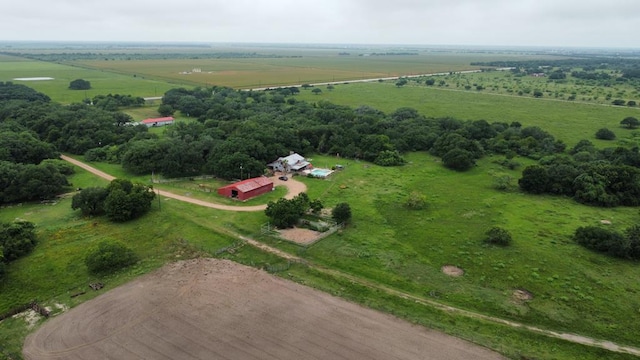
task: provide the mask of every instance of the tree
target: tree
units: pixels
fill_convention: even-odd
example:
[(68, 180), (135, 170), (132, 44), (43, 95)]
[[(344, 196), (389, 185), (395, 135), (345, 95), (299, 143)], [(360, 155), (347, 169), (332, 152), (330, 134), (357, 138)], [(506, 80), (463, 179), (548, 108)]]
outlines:
[(350, 222), (352, 216), (351, 209), (348, 203), (343, 202), (338, 204), (333, 208), (332, 213), (332, 218), (339, 224), (346, 224)]
[(525, 168), (522, 174), (522, 178), (518, 182), (521, 189), (526, 192), (537, 194), (542, 194), (548, 191), (549, 185), (549, 177), (548, 173), (547, 168), (541, 165), (532, 165)]
[(69, 89), (74, 90), (87, 90), (91, 89), (91, 85), (90, 82), (82, 79), (78, 79), (71, 81), (69, 85)]
[(475, 164), (475, 162), (472, 153), (466, 150), (457, 148), (446, 153), (442, 158), (443, 163), (445, 167), (458, 171), (465, 171), (471, 169)]
[(613, 140), (617, 137), (616, 136), (614, 132), (606, 128), (602, 128), (597, 131), (595, 135), (597, 139), (606, 140)]
[(313, 94), (318, 95), (323, 92), (322, 91), (320, 88), (314, 88), (312, 91)]
[(512, 238), (511, 234), (506, 230), (500, 227), (495, 226), (486, 231), (485, 234), (486, 236), (484, 240), (485, 243), (497, 245), (502, 246), (507, 246), (511, 244)]
[(334, 90), (335, 87), (332, 85), (330, 84), (326, 86), (327, 90), (331, 91)]
[(310, 202), (309, 205), (312, 210), (313, 213), (315, 214), (319, 214), (324, 207), (324, 206), (320, 200), (319, 199), (315, 199)]
[(631, 100), (627, 102), (627, 106), (632, 107), (636, 106), (637, 104), (637, 102), (633, 100)]
[(167, 104), (163, 104), (159, 106), (157, 111), (158, 111), (159, 114), (164, 117), (171, 116), (175, 113), (175, 110), (171, 105)]
[(121, 269), (136, 263), (138, 259), (137, 255), (129, 248), (120, 242), (114, 241), (102, 241), (85, 256), (85, 263), (90, 273), (97, 275), (104, 275)]
[(300, 212), (300, 202), (294, 199), (288, 200), (280, 197), (276, 202), (270, 201), (264, 213), (277, 228), (288, 228), (292, 227), (297, 223), (304, 212)]
[(0, 249), (2, 249), (2, 257), (7, 263), (15, 260), (29, 253), (37, 244), (37, 238), (35, 232), (35, 225), (28, 221), (16, 221), (12, 223), (0, 223)]
[(104, 204), (109, 192), (106, 188), (96, 187), (90, 187), (82, 190), (73, 196), (72, 201), (72, 210), (80, 209), (84, 216), (94, 216), (104, 214)]
[(539, 90), (535, 90), (533, 93), (533, 95), (534, 97), (539, 98), (543, 97), (543, 92)]
[(408, 82), (406, 78), (401, 78), (396, 82), (395, 86), (399, 88), (407, 84)]
[(107, 216), (113, 221), (122, 222), (134, 219), (146, 213), (150, 208), (155, 195), (151, 187), (141, 184), (134, 184), (130, 181), (125, 179), (116, 179), (111, 182), (107, 188), (109, 193), (104, 201), (104, 209)]
[(626, 102), (622, 99), (616, 99), (612, 101), (612, 104), (618, 106), (624, 106)]
[(429, 80), (428, 78), (425, 82), (426, 85), (429, 86), (433, 86), (435, 84), (435, 80), (431, 78)]
[(634, 117), (625, 117), (620, 123), (620, 124), (625, 126), (629, 129), (633, 129), (639, 126), (640, 125), (640, 121), (636, 118)]

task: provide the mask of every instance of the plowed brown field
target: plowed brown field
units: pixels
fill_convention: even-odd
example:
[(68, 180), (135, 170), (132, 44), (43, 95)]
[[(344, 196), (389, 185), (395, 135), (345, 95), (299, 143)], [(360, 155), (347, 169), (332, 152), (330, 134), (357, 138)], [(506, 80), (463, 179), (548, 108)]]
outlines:
[(48, 321), (25, 341), (23, 352), (26, 359), (316, 359), (503, 359), (500, 355), (462, 340), (408, 323), (389, 315), (368, 309), (321, 292), (230, 261), (210, 259), (199, 259), (174, 263), (106, 293)]

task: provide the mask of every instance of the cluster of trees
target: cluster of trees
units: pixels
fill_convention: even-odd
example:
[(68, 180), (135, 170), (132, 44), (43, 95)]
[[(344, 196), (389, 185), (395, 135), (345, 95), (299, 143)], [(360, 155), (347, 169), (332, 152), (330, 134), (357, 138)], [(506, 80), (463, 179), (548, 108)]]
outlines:
[(13, 203), (24, 201), (43, 200), (50, 199), (68, 190), (70, 185), (66, 176), (73, 173), (73, 168), (60, 160), (46, 160), (37, 165), (33, 164), (24, 164), (5, 161), (0, 161), (0, 204)]
[(104, 275), (134, 264), (139, 260), (138, 256), (129, 248), (120, 242), (114, 241), (102, 241), (94, 248), (89, 251), (85, 258), (85, 264), (87, 267), (89, 272), (95, 275)]
[(71, 206), (73, 210), (80, 209), (83, 215), (88, 216), (98, 216), (104, 214), (113, 221), (122, 222), (134, 219), (148, 212), (155, 195), (151, 187), (141, 184), (135, 184), (128, 180), (124, 179), (115, 179), (105, 188), (95, 187), (85, 188), (73, 196)]
[(582, 140), (566, 155), (549, 156), (540, 160), (539, 164), (526, 167), (518, 184), (523, 191), (536, 194), (551, 194), (569, 196), (582, 203), (597, 206), (609, 207), (622, 205), (629, 206), (640, 206), (640, 152), (637, 147), (630, 149), (620, 147), (597, 150), (589, 140)]
[(120, 108), (125, 107), (138, 107), (143, 106), (145, 102), (144, 98), (140, 97), (136, 97), (129, 95), (111, 94), (106, 95), (99, 95), (95, 96), (90, 100), (85, 98), (85, 103), (90, 103), (99, 108), (105, 110), (112, 111), (116, 111)]
[(574, 240), (579, 244), (589, 249), (604, 253), (608, 255), (620, 258), (636, 260), (640, 259), (640, 225), (635, 225), (628, 228), (622, 233), (612, 229), (608, 229), (601, 227), (593, 226), (581, 227), (576, 230), (574, 234)]
[(320, 201), (321, 200), (311, 200), (306, 193), (301, 193), (292, 199), (279, 198), (276, 202), (270, 201), (265, 209), (265, 213), (269, 218), (271, 223), (278, 228), (290, 228), (297, 224), (304, 214), (311, 208), (316, 214), (324, 207)]
[[(311, 200), (306, 193), (302, 193), (291, 199), (280, 198), (276, 202), (270, 201), (267, 206), (265, 213), (269, 218), (271, 223), (278, 228), (289, 228), (295, 226), (310, 209), (314, 214), (318, 214), (324, 207), (320, 200)], [(348, 203), (338, 203), (332, 210), (332, 218), (339, 224), (346, 224), (350, 222), (352, 216), (351, 209)]]
[(71, 81), (69, 85), (69, 89), (74, 90), (87, 90), (91, 89), (91, 85), (89, 81), (82, 79), (78, 79)]
[(37, 238), (35, 232), (35, 227), (33, 223), (26, 221), (19, 220), (12, 223), (0, 223), (0, 278), (2, 278), (6, 270), (6, 265), (11, 262), (29, 253), (37, 245)]

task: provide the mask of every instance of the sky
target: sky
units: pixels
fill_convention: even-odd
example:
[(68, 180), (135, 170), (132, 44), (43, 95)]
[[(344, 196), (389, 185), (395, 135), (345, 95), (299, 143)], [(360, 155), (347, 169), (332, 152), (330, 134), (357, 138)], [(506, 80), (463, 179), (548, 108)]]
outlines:
[(640, 48), (640, 10), (637, 0), (319, 0), (110, 0), (24, 0), (11, 2), (11, 6), (3, 6), (0, 24), (0, 40), (19, 41), (123, 41), (236, 43), (386, 44), (508, 46), (607, 47)]

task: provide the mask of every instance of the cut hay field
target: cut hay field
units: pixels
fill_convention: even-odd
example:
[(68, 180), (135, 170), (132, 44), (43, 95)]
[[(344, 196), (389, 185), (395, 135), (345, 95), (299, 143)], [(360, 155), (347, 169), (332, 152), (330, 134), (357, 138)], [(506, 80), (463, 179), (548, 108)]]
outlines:
[[(100, 94), (129, 94), (135, 96), (145, 97), (162, 96), (166, 91), (180, 84), (170, 84), (165, 81), (160, 81), (129, 75), (118, 74), (106, 71), (89, 69), (55, 63), (39, 61), (4, 55), (0, 55), (0, 81), (8, 81), (28, 86), (51, 97), (53, 101), (64, 103), (80, 102), (87, 97), (91, 98)], [(90, 81), (92, 88), (86, 91), (68, 89), (70, 82), (79, 78)], [(55, 80), (41, 81), (14, 81), (13, 78), (27, 78), (30, 77), (51, 77)]]
[(391, 112), (402, 107), (411, 107), (428, 117), (450, 117), (462, 120), (478, 120), (483, 119), (489, 122), (519, 122), (524, 126), (539, 126), (570, 146), (575, 145), (580, 139), (588, 139), (600, 146), (612, 146), (610, 142), (595, 140), (595, 131), (606, 126), (615, 133), (619, 141), (637, 143), (637, 133), (620, 127), (620, 121), (629, 116), (640, 117), (640, 108), (623, 107), (557, 100), (545, 98), (537, 99), (530, 96), (507, 95), (473, 91), (457, 90), (444, 87), (413, 86), (396, 87), (393, 81), (382, 83), (337, 84), (332, 91), (322, 87), (322, 93), (318, 95), (312, 94), (310, 90), (302, 90), (298, 99), (312, 102), (327, 101), (340, 105), (355, 106), (367, 105), (386, 112)]
[[(214, 59), (209, 58), (193, 59), (139, 60), (101, 60), (73, 61), (78, 66), (125, 74), (135, 74), (148, 78), (195, 85), (208, 86), (216, 85), (237, 88), (254, 88), (324, 82), (434, 73), (475, 69), (479, 67), (469, 65), (474, 61), (487, 61), (513, 58), (512, 54), (495, 54), (440, 52), (421, 52), (417, 55), (407, 55), (361, 56), (363, 51), (346, 56), (337, 55), (342, 49), (320, 52), (307, 49), (284, 50), (285, 57), (258, 58)], [(531, 55), (522, 57), (523, 59), (544, 57)], [(184, 74), (194, 69), (201, 69), (201, 72)]]

